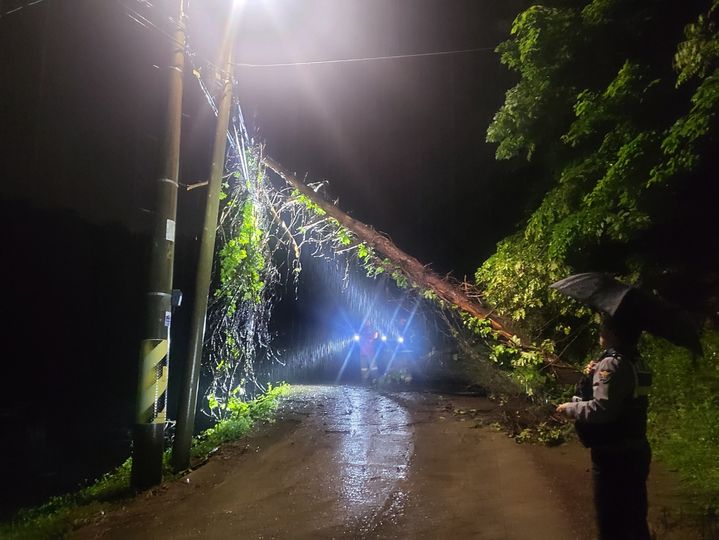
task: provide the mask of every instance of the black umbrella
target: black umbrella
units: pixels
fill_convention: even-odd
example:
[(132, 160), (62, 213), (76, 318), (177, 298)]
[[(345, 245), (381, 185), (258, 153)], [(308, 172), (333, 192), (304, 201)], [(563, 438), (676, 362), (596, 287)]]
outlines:
[(610, 316), (630, 320), (641, 329), (668, 340), (677, 345), (685, 347), (701, 356), (702, 350), (696, 326), (686, 313), (657, 296), (621, 282), (606, 274), (592, 272), (573, 275), (554, 283), (550, 287), (599, 311)]

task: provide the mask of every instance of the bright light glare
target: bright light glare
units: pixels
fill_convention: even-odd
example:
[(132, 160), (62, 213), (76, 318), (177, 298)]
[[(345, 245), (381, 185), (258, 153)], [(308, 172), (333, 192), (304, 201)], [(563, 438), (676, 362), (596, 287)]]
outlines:
[(384, 342), (388, 341), (387, 340), (387, 336), (383, 335), (382, 334), (381, 339)]
[(355, 342), (359, 342), (360, 340), (360, 335), (358, 334), (354, 334), (353, 339)]
[(403, 336), (398, 336), (397, 340), (399, 344), (404, 343), (404, 339)]

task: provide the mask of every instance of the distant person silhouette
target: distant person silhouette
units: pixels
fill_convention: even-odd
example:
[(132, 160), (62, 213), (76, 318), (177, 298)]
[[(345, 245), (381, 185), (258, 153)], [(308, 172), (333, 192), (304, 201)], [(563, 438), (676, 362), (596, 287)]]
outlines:
[(360, 337), (359, 345), (360, 359), (360, 365), (361, 379), (363, 383), (367, 382), (370, 378), (376, 378), (377, 372), (376, 355), (379, 338), (379, 333), (374, 327), (371, 320), (366, 320), (359, 333)]

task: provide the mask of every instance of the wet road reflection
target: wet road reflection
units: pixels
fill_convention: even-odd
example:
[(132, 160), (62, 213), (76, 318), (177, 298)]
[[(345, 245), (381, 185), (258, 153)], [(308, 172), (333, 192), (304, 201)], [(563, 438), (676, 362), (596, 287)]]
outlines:
[(406, 479), (410, 460), (413, 453), (413, 433), (408, 412), (396, 402), (369, 389), (350, 387), (339, 387), (337, 398), (328, 402), (329, 407), (335, 407), (334, 411), (328, 410), (326, 432), (337, 437), (337, 483), (339, 511), (350, 518), (351, 526), (360, 528), (365, 533), (401, 512), (400, 506), (405, 498), (401, 491), (401, 481)]

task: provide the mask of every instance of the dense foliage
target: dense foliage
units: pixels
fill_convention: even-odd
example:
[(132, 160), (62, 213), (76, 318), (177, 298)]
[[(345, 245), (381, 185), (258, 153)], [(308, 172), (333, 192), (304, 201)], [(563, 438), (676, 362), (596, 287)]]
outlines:
[(205, 366), (211, 377), (210, 383), (206, 390), (206, 413), (217, 420), (228, 420), (241, 407), (250, 389), (262, 392), (267, 388), (254, 376), (257, 359), (269, 353), (270, 332), (269, 327), (274, 289), (279, 279), (279, 271), (272, 261), (273, 249), (269, 232), (272, 219), (266, 202), (268, 186), (256, 151), (244, 148), (238, 138), (228, 154), (228, 168), (232, 171), (223, 187), (222, 205), (215, 258), (215, 289), (210, 307), (209, 320), (209, 344)]
[[(719, 406), (717, 399), (716, 296), (719, 262), (715, 223), (711, 217), (718, 192), (715, 178), (718, 162), (712, 147), (716, 144), (719, 91), (719, 39), (716, 26), (719, 1), (595, 0), (579, 2), (552, 1), (531, 7), (516, 18), (509, 39), (498, 47), (502, 62), (519, 76), (487, 131), (487, 141), (497, 144), (496, 158), (532, 170), (532, 185), (517, 186), (521, 190), (540, 194), (518, 232), (499, 243), (496, 252), (476, 272), (477, 283), (485, 292), (485, 299), (535, 342), (550, 340), (561, 357), (581, 364), (595, 346), (596, 320), (589, 311), (548, 289), (548, 284), (575, 272), (605, 270), (659, 293), (699, 315), (705, 322), (705, 357), (693, 364), (688, 353), (670, 348), (657, 338), (647, 337), (642, 348), (651, 360), (656, 378), (652, 411), (652, 428), (657, 452), (707, 489), (719, 496), (717, 477)], [(518, 353), (511, 351), (512, 359), (502, 361), (512, 369)]]
[[(547, 289), (548, 284), (576, 270), (610, 269), (630, 279), (656, 285), (657, 276), (671, 270), (667, 245), (652, 253), (639, 243), (658, 229), (683, 233), (696, 223), (681, 223), (687, 217), (672, 205), (689, 190), (696, 190), (695, 199), (700, 201), (715, 190), (702, 168), (716, 130), (717, 68), (716, 34), (711, 20), (715, 11), (712, 5), (707, 13), (694, 14), (685, 6), (678, 8), (671, 2), (630, 2), (602, 0), (564, 7), (534, 6), (519, 16), (512, 29), (512, 38), (499, 47), (503, 63), (520, 74), (520, 82), (507, 93), (506, 100), (487, 132), (489, 141), (498, 143), (497, 159), (531, 159), (541, 151), (541, 157), (535, 165), (536, 184), (525, 188), (543, 190), (544, 197), (528, 218), (522, 231), (500, 243), (496, 253), (477, 271), (476, 279), (502, 314), (523, 323), (528, 330), (555, 338), (567, 334), (567, 323), (587, 314)], [(557, 324), (545, 327), (548, 318), (557, 317)], [(656, 47), (646, 47), (646, 42), (659, 43)], [(706, 232), (694, 229), (693, 236)], [(685, 38), (679, 42), (685, 24)]]
[(237, 301), (259, 303), (264, 286), (262, 275), (266, 263), (263, 251), (263, 232), (257, 227), (257, 219), (252, 201), (248, 199), (242, 204), (238, 229), (233, 237), (229, 239), (219, 251), (221, 285), (216, 294), (231, 301), (230, 313), (234, 313)]

